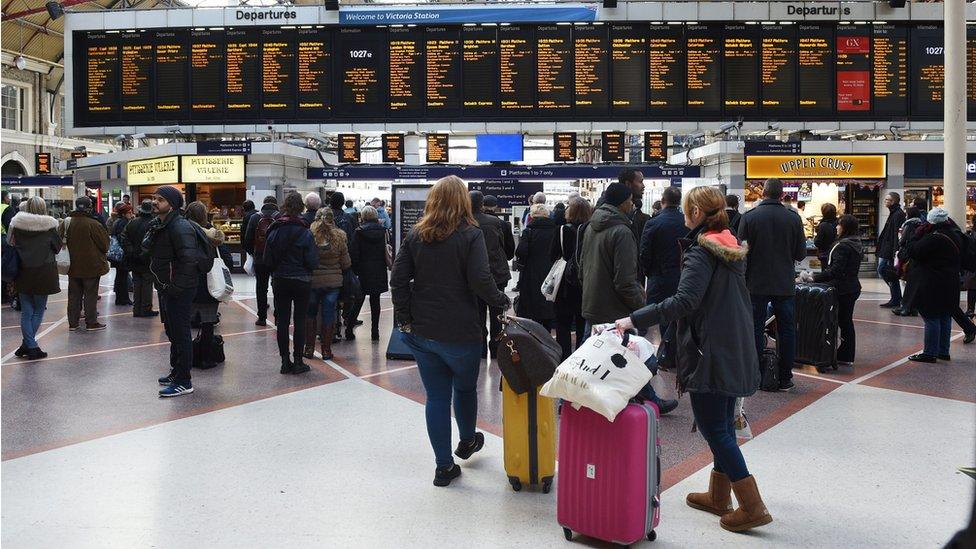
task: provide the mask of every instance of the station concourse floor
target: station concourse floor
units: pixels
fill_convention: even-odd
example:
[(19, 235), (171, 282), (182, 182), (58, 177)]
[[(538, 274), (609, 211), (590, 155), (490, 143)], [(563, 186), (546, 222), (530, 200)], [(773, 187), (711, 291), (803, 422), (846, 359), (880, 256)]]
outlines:
[[(171, 399), (158, 399), (156, 378), (168, 372), (168, 344), (158, 319), (132, 318), (130, 307), (114, 306), (110, 274), (102, 279), (100, 312), (107, 331), (68, 333), (65, 320), (66, 292), (51, 297), (39, 342), (50, 358), (29, 362), (12, 356), (20, 343), (19, 314), (5, 306), (2, 311), (2, 395), (2, 512), (0, 540), (4, 548), (279, 547), (570, 547), (555, 519), (555, 493), (512, 492), (503, 469), (498, 367), (485, 363), (479, 391), (480, 427), (488, 433), (486, 448), (463, 465), (463, 476), (446, 489), (431, 486), (434, 464), (425, 429), (422, 386), (414, 362), (384, 359), (393, 318), (388, 294), (382, 298), (381, 342), (370, 342), (366, 303), (356, 341), (334, 344), (335, 361), (309, 360), (313, 371), (301, 376), (280, 376), (274, 329), (254, 326), (253, 279), (235, 275), (236, 301), (222, 306), (218, 331), (225, 337), (226, 364), (210, 371), (194, 371), (194, 394)], [(877, 305), (886, 298), (877, 280), (864, 280), (865, 290), (856, 308), (858, 353), (855, 369), (822, 375), (810, 368), (798, 372), (793, 393), (758, 393), (744, 404), (755, 437), (741, 446), (775, 522), (746, 535), (724, 532), (714, 516), (686, 507), (685, 494), (706, 488), (711, 462), (704, 441), (693, 431), (689, 399), (661, 420), (663, 485), (662, 520), (652, 547), (940, 547), (968, 521), (976, 480), (958, 469), (976, 464), (976, 344), (963, 346), (960, 332), (954, 334), (951, 363), (915, 364), (905, 358), (922, 347), (921, 319), (895, 317)], [(597, 541), (576, 538), (576, 545), (605, 547)]]

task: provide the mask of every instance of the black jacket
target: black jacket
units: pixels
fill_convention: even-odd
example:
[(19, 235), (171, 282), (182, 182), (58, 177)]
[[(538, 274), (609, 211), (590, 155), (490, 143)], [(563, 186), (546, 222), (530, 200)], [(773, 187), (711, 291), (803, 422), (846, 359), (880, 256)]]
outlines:
[(680, 274), (681, 253), (679, 240), (687, 235), (689, 231), (684, 223), (684, 217), (677, 207), (671, 206), (665, 208), (645, 225), (640, 241), (640, 261), (647, 280), (648, 300), (658, 302), (676, 293)]
[(183, 217), (181, 213), (173, 210), (163, 222), (157, 217), (150, 222), (142, 244), (143, 250), (149, 254), (149, 269), (154, 278), (157, 290), (166, 292), (171, 295), (179, 295), (186, 291), (195, 293), (198, 283), (199, 270), (198, 265), (200, 241), (191, 223)]
[(263, 217), (275, 218), (278, 214), (278, 207), (274, 204), (264, 204), (260, 211), (251, 216), (248, 222), (247, 230), (243, 235), (242, 246), (245, 252), (253, 256), (256, 263), (261, 263), (263, 260), (263, 255), (260, 257), (255, 256), (255, 235), (259, 220)]
[(495, 216), (481, 212), (475, 212), (474, 217), (484, 235), (492, 275), (497, 285), (506, 284), (511, 278), (509, 262), (515, 256), (515, 244), (511, 224)]
[(704, 234), (699, 227), (683, 242), (684, 252), (679, 286), (676, 294), (657, 304), (651, 304), (630, 315), (635, 327), (644, 330), (654, 325), (677, 322), (675, 335), (668, 349), (676, 367), (679, 389), (683, 391), (709, 393), (740, 397), (752, 395), (758, 388), (760, 377), (753, 324), (752, 305), (744, 274), (746, 251), (729, 231)]
[(925, 223), (917, 229), (915, 237), (906, 249), (905, 258), (909, 263), (905, 279), (907, 280), (903, 306), (909, 310), (918, 310), (925, 318), (949, 314), (959, 306), (959, 299), (962, 240), (962, 235), (958, 228), (948, 223), (942, 223), (935, 225)]
[(582, 304), (582, 288), (579, 278), (579, 266), (576, 260), (576, 255), (578, 244), (582, 239), (583, 225), (578, 223), (566, 223), (557, 230), (553, 237), (550, 252), (550, 259), (554, 262), (561, 257), (567, 262), (566, 268), (554, 304), (556, 314), (581, 316)]
[(347, 242), (352, 242), (353, 233), (356, 228), (356, 224), (353, 217), (348, 214), (341, 208), (332, 208), (334, 220), (334, 225), (345, 232), (347, 237)]
[(824, 218), (818, 226), (816, 232), (814, 243), (818, 251), (818, 256), (822, 261), (825, 260), (832, 249), (837, 238), (837, 226), (838, 220), (835, 218)]
[(141, 246), (150, 222), (151, 222), (154, 216), (150, 213), (144, 213), (140, 212), (137, 216), (128, 222), (125, 227), (123, 234), (124, 237), (121, 242), (125, 256), (127, 264), (132, 271), (138, 273), (148, 273), (148, 259), (144, 254)]
[(274, 277), (281, 278), (295, 279), (310, 282), (312, 272), (318, 264), (319, 258), (318, 248), (308, 227), (300, 216), (296, 217), (281, 215), (270, 226), (264, 254), (264, 264), (270, 267)]
[(363, 293), (368, 295), (381, 294), (389, 290), (388, 285), (386, 258), (387, 230), (377, 222), (366, 222), (354, 231), (353, 241), (349, 251), (352, 263), (352, 267), (360, 280)]
[(396, 256), (390, 282), (397, 326), (410, 326), (413, 333), (421, 337), (448, 343), (473, 343), (482, 340), (482, 327), (480, 322), (478, 297), (493, 307), (507, 309), (509, 304), (507, 296), (498, 290), (490, 271), (483, 232), (475, 227), (463, 224), (443, 241), (424, 243), (413, 230), (405, 238)]
[(243, 242), (243, 236), (246, 235), (250, 219), (253, 215), (257, 213), (257, 210), (252, 208), (252, 209), (243, 210), (241, 227), (240, 232), (242, 240)]
[(521, 267), (519, 281), (519, 301), (516, 311), (516, 315), (538, 321), (550, 320), (556, 316), (553, 303), (546, 300), (541, 292), (541, 287), (552, 267), (551, 248), (556, 231), (556, 225), (550, 217), (532, 219), (526, 228), (522, 231), (515, 256)]
[(748, 244), (748, 252), (746, 278), (749, 290), (754, 295), (777, 296), (792, 296), (795, 292), (795, 262), (803, 260), (806, 254), (806, 243), (801, 218), (796, 212), (784, 206), (779, 200), (765, 199), (741, 217), (737, 237)]
[(825, 255), (827, 260), (821, 273), (814, 273), (814, 282), (828, 282), (835, 288), (838, 295), (847, 295), (859, 293), (862, 289), (858, 277), (863, 253), (863, 247), (857, 235), (853, 237), (845, 237), (835, 242), (831, 249)]
[(916, 217), (906, 219), (901, 228), (900, 232), (897, 255), (897, 256), (903, 264), (907, 259), (906, 255), (908, 246), (914, 239), (916, 231), (921, 225), (925, 223), (924, 219)]
[(878, 238), (877, 245), (877, 258), (882, 259), (893, 260), (898, 249), (898, 242), (899, 238), (898, 233), (906, 218), (905, 212), (901, 209), (900, 205), (894, 205), (889, 208), (889, 215), (881, 232)]
[(315, 210), (307, 210), (301, 214), (302, 219), (303, 219), (309, 227), (315, 219), (317, 213), (317, 209)]
[(733, 235), (737, 235), (738, 231), (739, 224), (741, 219), (741, 213), (736, 209), (726, 208), (727, 218), (728, 216), (729, 228)]

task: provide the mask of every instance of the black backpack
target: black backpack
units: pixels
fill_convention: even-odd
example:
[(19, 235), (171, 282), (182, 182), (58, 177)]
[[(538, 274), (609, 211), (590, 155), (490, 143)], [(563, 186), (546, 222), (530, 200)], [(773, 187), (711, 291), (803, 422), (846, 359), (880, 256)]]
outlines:
[(196, 238), (198, 245), (196, 248), (197, 268), (198, 272), (202, 274), (209, 273), (213, 266), (214, 260), (217, 256), (217, 251), (206, 235), (202, 227), (196, 224), (191, 222)]

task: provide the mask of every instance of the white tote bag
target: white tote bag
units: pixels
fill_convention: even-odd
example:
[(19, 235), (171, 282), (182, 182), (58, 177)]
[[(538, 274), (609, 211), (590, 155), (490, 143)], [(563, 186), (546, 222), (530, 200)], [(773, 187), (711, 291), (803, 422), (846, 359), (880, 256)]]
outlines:
[(575, 406), (584, 406), (602, 415), (612, 422), (618, 413), (624, 409), (629, 401), (648, 383), (652, 376), (651, 372), (634, 352), (630, 350), (614, 331), (606, 331), (600, 334), (592, 336), (564, 362), (558, 366), (553, 378), (543, 386), (540, 392), (543, 396), (567, 400)]
[(541, 287), (541, 292), (544, 298), (550, 302), (555, 302), (567, 263), (562, 257), (563, 243), (563, 232), (562, 227), (559, 228), (560, 240), (560, 247), (561, 255), (553, 264)]
[(246, 254), (246, 258), (244, 263), (243, 268), (246, 274), (253, 276), (254, 274), (254, 257), (250, 254)]
[(59, 275), (67, 275), (70, 267), (70, 255), (67, 244), (67, 239), (70, 222), (70, 217), (63, 220), (63, 233), (64, 237), (62, 241), (62, 246), (60, 250), (56, 255), (56, 261)]
[(213, 265), (207, 276), (208, 291), (213, 298), (221, 302), (226, 302), (231, 300), (234, 292), (234, 287), (230, 271), (222, 259), (218, 257), (214, 259)]

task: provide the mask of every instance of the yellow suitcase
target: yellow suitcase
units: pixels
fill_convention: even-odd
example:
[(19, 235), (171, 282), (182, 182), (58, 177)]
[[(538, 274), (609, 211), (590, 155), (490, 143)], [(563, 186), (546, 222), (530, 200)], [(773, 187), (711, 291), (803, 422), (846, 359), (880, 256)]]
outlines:
[(520, 491), (523, 485), (541, 485), (542, 493), (549, 493), (555, 472), (556, 436), (557, 431), (555, 407), (555, 403), (552, 399), (538, 395), (539, 388), (521, 395), (514, 393), (504, 379), (502, 380), (504, 459), (505, 469), (514, 490)]

